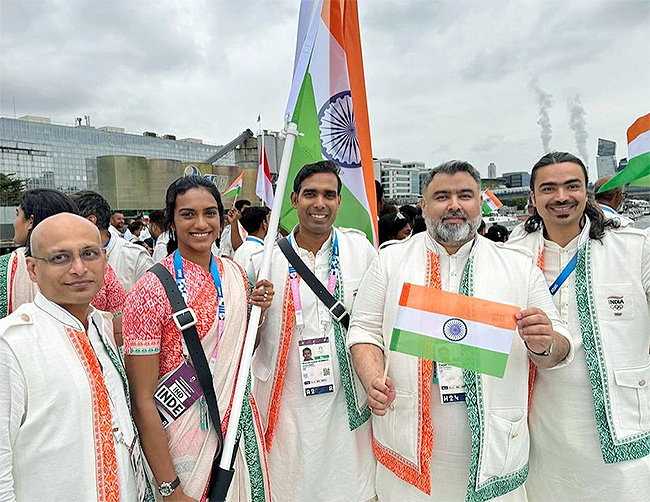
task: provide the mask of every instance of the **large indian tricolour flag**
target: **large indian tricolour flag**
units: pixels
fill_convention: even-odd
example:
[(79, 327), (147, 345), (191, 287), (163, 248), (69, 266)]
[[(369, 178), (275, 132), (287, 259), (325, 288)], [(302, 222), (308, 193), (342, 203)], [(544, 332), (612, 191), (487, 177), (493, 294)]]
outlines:
[(521, 309), (517, 307), (465, 296), (432, 288), (405, 283), (403, 287), (391, 338), (390, 349), (396, 351), (498, 377), (503, 377), (516, 329), (515, 314)]
[[(342, 205), (335, 224), (340, 226), (357, 228), (363, 231), (371, 242), (377, 242), (377, 225), (374, 174), (357, 7), (357, 0), (302, 0), (300, 10), (297, 44), (292, 85), (286, 112), (286, 120), (296, 123), (299, 133), (294, 146), (289, 175), (289, 188), (296, 174), (303, 165), (326, 159), (333, 161), (341, 168), (342, 190)], [(290, 229), (297, 224), (297, 215), (290, 203), (290, 188), (283, 196), (281, 223), (285, 229)]]

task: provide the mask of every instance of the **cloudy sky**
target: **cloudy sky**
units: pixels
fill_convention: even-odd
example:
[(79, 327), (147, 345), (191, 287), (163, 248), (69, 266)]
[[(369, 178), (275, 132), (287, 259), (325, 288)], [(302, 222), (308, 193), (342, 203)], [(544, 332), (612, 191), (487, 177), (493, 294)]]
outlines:
[[(359, 0), (360, 20), (374, 156), (424, 161), (430, 167), (448, 158), (466, 158), (487, 175), (487, 163), (496, 162), (498, 173), (529, 169), (543, 153), (544, 143), (553, 149), (587, 153), (593, 174), (598, 136), (617, 141), (619, 158), (627, 155), (625, 132), (630, 123), (650, 110), (650, 0), (477, 1), (449, 0)], [(224, 144), (248, 127), (255, 131), (259, 112), (266, 128), (280, 129), (291, 80), (299, 7), (298, 0), (210, 1), (0, 0), (0, 114), (12, 116), (29, 114), (50, 116), (54, 122), (73, 124), (75, 116), (91, 115), (94, 126), (116, 125), (138, 134), (146, 130), (201, 138), (213, 144)]]

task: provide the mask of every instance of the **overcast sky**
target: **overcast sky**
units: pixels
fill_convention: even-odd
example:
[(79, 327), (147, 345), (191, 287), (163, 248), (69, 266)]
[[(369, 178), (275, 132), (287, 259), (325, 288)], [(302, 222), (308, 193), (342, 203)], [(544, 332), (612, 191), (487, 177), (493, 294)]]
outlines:
[[(636, 118), (650, 112), (650, 0), (621, 0), (503, 1), (359, 0), (360, 20), (374, 156), (424, 161), (429, 167), (452, 157), (471, 161), (486, 176), (488, 162), (496, 162), (498, 173), (529, 169), (543, 153), (543, 142), (556, 150), (587, 151), (593, 177), (598, 136), (617, 141), (617, 157), (627, 156), (625, 131)], [(193, 1), (0, 0), (0, 114), (13, 117), (28, 114), (50, 116), (54, 122), (73, 124), (75, 116), (91, 115), (93, 126), (114, 125), (136, 133), (148, 131), (203, 138), (206, 143), (225, 144), (247, 128), (255, 130), (259, 112), (267, 129), (280, 129), (291, 80), (299, 7), (298, 1)]]

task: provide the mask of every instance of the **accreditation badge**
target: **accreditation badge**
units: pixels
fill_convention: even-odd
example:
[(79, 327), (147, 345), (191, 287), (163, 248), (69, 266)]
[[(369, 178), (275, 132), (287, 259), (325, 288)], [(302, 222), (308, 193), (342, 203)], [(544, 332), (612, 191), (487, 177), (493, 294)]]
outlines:
[(301, 368), (301, 372), (303, 379), (303, 389), (305, 397), (321, 394), (330, 393), (334, 392), (334, 386), (332, 362), (332, 358), (329, 337), (299, 340), (298, 347)]
[(435, 365), (437, 369), (437, 375), (439, 383), (440, 395), (442, 405), (446, 404), (461, 403), (465, 402), (464, 380), (463, 369), (452, 365), (436, 362)]
[(177, 419), (195, 403), (203, 394), (195, 369), (187, 362), (183, 362), (180, 366), (163, 378), (158, 384), (153, 396), (157, 408), (164, 428)]

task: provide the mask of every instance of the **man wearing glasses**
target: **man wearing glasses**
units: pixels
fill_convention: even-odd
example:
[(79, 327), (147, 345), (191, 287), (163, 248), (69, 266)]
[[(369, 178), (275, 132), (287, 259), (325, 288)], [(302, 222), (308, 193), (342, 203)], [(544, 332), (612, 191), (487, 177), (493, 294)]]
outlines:
[(31, 239), (32, 256), (26, 259), (30, 279), (37, 284), (39, 290), (33, 302), (25, 304), (0, 322), (0, 500), (67, 500), (150, 501), (153, 496), (144, 472), (140, 442), (130, 417), (126, 379), (112, 333), (111, 317), (91, 307), (89, 303), (102, 286), (106, 264), (106, 258), (97, 228), (87, 219), (67, 213), (60, 213), (46, 219), (34, 229)]
[(613, 177), (610, 175), (601, 177), (597, 180), (594, 186), (594, 196), (596, 201), (605, 215), (605, 219), (615, 218), (620, 222), (620, 226), (623, 227), (627, 226), (633, 223), (634, 221), (618, 212), (621, 208), (628, 194), (623, 191), (623, 187), (619, 187), (599, 193), (598, 190)]

